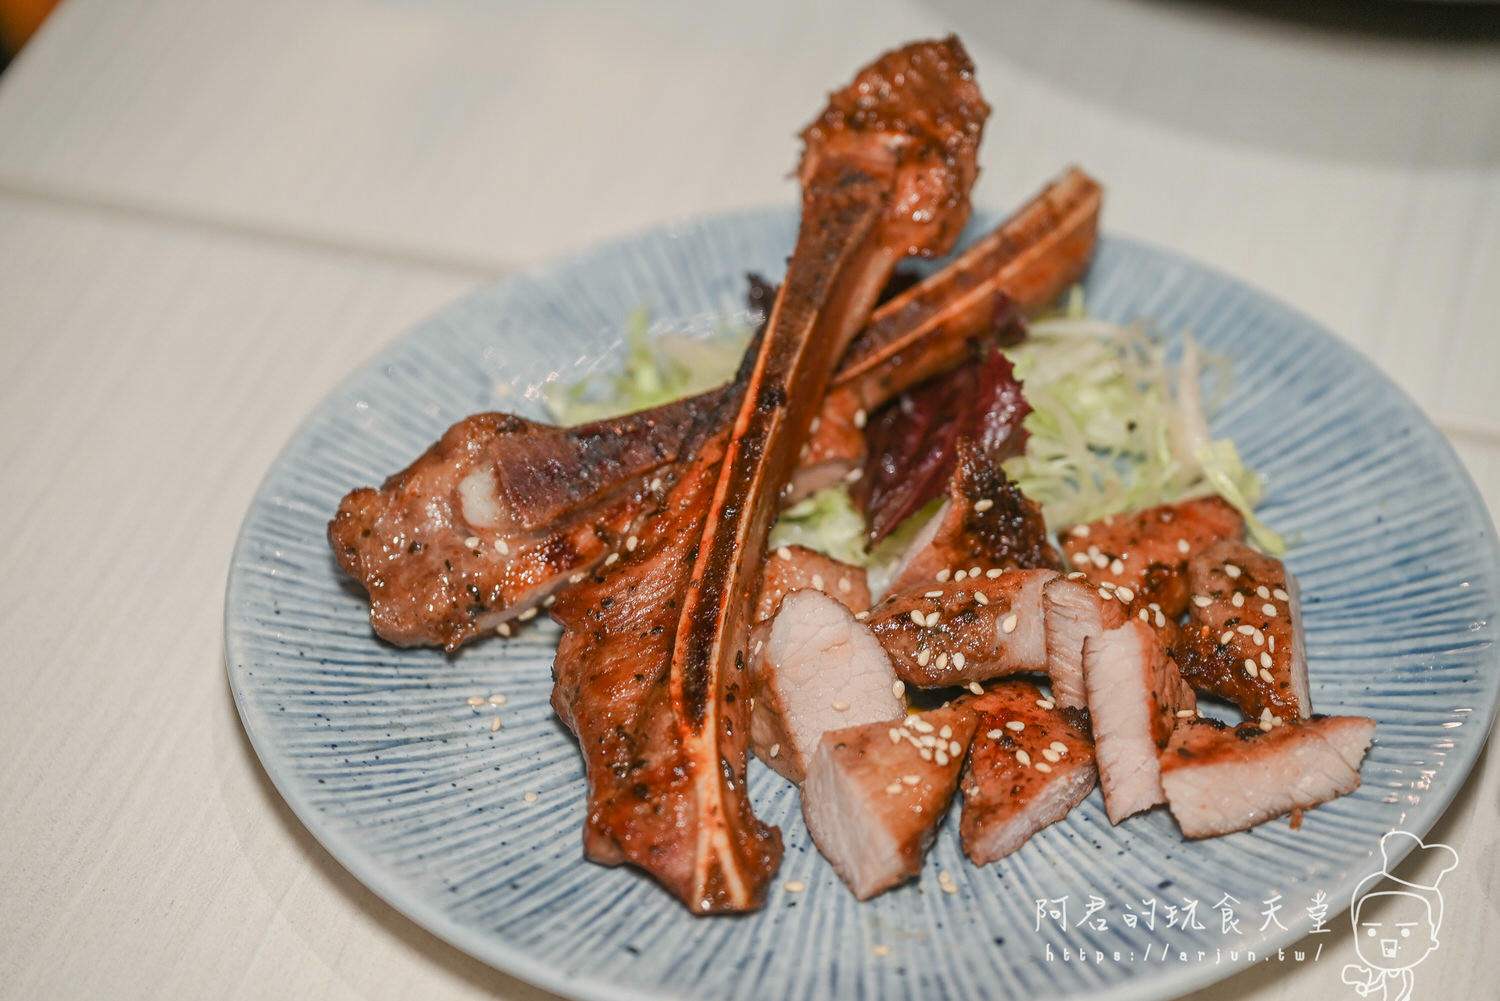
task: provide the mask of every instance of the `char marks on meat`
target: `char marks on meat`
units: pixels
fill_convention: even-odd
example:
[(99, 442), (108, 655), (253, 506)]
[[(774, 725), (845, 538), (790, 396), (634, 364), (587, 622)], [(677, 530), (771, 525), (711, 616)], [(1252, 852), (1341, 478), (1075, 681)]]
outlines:
[[(652, 604), (650, 629), (662, 627), (633, 665), (646, 678), (667, 664), (665, 690), (591, 693), (605, 702), (578, 702), (558, 711), (573, 723), (588, 754), (596, 718), (614, 713), (666, 719), (645, 729), (647, 742), (673, 761), (672, 773), (638, 785), (642, 800), (677, 820), (669, 835), (675, 847), (623, 856), (661, 879), (688, 907), (700, 913), (742, 911), (759, 907), (780, 855), (779, 834), (753, 818), (746, 795), (745, 649), (766, 536), (780, 497), (839, 355), (867, 319), (897, 260), (908, 254), (945, 251), (963, 225), (985, 106), (971, 78), (972, 66), (956, 39), (914, 44), (884, 55), (830, 100), (828, 109), (804, 134), (802, 219), (796, 247), (761, 341), (744, 369), (744, 387), (721, 451), (707, 449), (691, 463), (679, 489), (692, 494), (671, 524), (660, 519), (641, 536), (653, 548), (681, 549), (682, 557), (645, 569), (630, 559), (604, 573), (602, 587), (680, 588), (680, 597)], [(569, 630), (556, 666), (563, 700), (587, 698), (585, 690), (562, 680), (580, 669), (568, 659), (617, 658), (583, 618), (560, 611)], [(619, 801), (629, 802), (636, 794), (621, 795), (616, 778), (590, 766), (591, 802), (600, 783)], [(628, 827), (608, 835), (615, 845), (641, 843)], [(660, 832), (659, 821), (633, 814), (645, 831)], [(589, 825), (619, 820), (590, 809)], [(629, 591), (609, 595), (623, 605)], [(589, 844), (604, 838), (591, 829)]]

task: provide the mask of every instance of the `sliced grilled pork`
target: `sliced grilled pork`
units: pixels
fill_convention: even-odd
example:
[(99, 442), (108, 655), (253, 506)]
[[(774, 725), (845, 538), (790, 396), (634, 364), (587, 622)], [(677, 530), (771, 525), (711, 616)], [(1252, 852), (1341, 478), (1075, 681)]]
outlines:
[(1126, 619), (1126, 605), (1110, 590), (1091, 585), (1079, 571), (1048, 581), (1044, 587), (1043, 602), (1047, 657), (1047, 672), (1051, 681), (1053, 698), (1063, 707), (1084, 708), (1087, 704), (1083, 666), (1083, 651), (1086, 640), (1123, 624)]
[(751, 717), (751, 747), (761, 760), (792, 782), (802, 783), (809, 760), (824, 732), (875, 722), (901, 719), (907, 706), (887, 656), (870, 630), (835, 598), (814, 590), (798, 590), (785, 595), (774, 618), (758, 627), (752, 635), (750, 663), (750, 687), (754, 702)]
[(836, 599), (854, 613), (869, 610), (871, 602), (865, 570), (840, 561), (802, 546), (781, 546), (764, 560), (755, 616), (755, 621), (764, 621), (774, 615), (784, 596), (796, 590), (809, 589), (823, 592)]
[(1024, 671), (1041, 671), (1047, 667), (1047, 649), (1042, 604), (1044, 586), (1056, 576), (1054, 571), (1042, 569), (966, 572), (964, 581), (935, 582), (923, 590), (894, 595), (880, 602), (871, 612), (867, 622), (888, 653), (896, 672), (908, 683), (924, 687), (963, 685)]
[(1176, 620), (1186, 609), (1188, 594), (1186, 571), (1189, 559), (1221, 539), (1243, 540), (1245, 531), (1244, 520), (1232, 506), (1216, 495), (1113, 516), (1059, 533), (1063, 550), (1070, 564), (1096, 586), (1116, 587), (1134, 617), (1141, 611), (1159, 612), (1167, 620)]
[(1084, 712), (1060, 707), (1032, 684), (1019, 680), (1003, 682), (960, 704), (979, 714), (961, 786), (964, 795), (960, 829), (964, 850), (975, 864), (984, 865), (1012, 853), (1039, 830), (1060, 820), (1095, 787), (1096, 775), (1093, 744)]
[(1232, 728), (1210, 719), (1184, 721), (1177, 729), (1161, 758), (1161, 782), (1170, 811), (1187, 837), (1210, 837), (1245, 829), (1295, 809), (1308, 809), (1353, 791), (1360, 785), (1359, 767), (1373, 737), (1376, 722), (1365, 717), (1316, 717), (1277, 725), (1249, 722)]
[(816, 845), (857, 897), (864, 900), (916, 876), (956, 789), (965, 753), (973, 736), (976, 714), (956, 706), (909, 716), (902, 724), (873, 723), (825, 734), (809, 766), (802, 792), (803, 814)]
[(1305, 718), (1312, 713), (1297, 583), (1281, 561), (1259, 553), (1242, 544), (1226, 540), (1211, 547), (1192, 559), (1187, 577), (1192, 590), (1189, 625), (1173, 652), (1183, 676), (1195, 689), (1234, 701), (1247, 716), (1256, 717), (1267, 711), (1278, 720)]
[(959, 458), (945, 505), (908, 546), (887, 589), (890, 594), (918, 590), (950, 579), (961, 580), (974, 570), (1047, 568), (1058, 569), (1061, 565), (1057, 552), (1048, 542), (1039, 506), (1025, 497), (978, 445), (965, 439), (958, 444)]
[(1180, 678), (1174, 662), (1166, 655), (1153, 630), (1136, 618), (1121, 626), (1087, 638), (1083, 651), (1085, 688), (1095, 744), (1097, 764), (1107, 812), (1112, 824), (1163, 801), (1157, 753), (1167, 745), (1179, 712), (1191, 716), (1197, 705), (1193, 693)]

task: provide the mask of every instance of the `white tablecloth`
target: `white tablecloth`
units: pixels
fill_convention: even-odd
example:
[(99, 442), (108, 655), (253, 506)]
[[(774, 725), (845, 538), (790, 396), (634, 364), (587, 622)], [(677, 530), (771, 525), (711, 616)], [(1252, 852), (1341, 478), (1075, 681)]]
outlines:
[[(19, 998), (538, 998), (547, 996), (456, 952), (371, 896), (312, 840), (273, 792), (242, 735), (223, 676), (220, 615), (228, 552), (256, 482), (299, 419), (345, 373), (412, 322), (496, 274), (662, 219), (792, 198), (793, 134), (829, 90), (876, 51), (918, 35), (960, 30), (993, 107), (976, 201), (1010, 206), (1070, 161), (1108, 183), (1107, 226), (1219, 265), (1311, 314), (1372, 357), (1429, 411), (1464, 457), (1492, 510), (1500, 509), (1500, 370), (1493, 331), (1500, 312), (1500, 49), (1493, 34), (1444, 39), (1285, 20), (1231, 6), (1098, 0), (707, 4), (484, 3), (479, 0), (69, 0), (0, 82), (0, 525), (0, 621), (8, 648), (0, 667), (0, 996)], [(1493, 927), (1500, 904), (1500, 764), (1488, 751), (1433, 836), (1458, 848), (1439, 950), (1417, 971), (1417, 998), (1490, 997), (1500, 971)], [(1353, 958), (1347, 921), (1337, 922), (1317, 963), (1264, 963), (1203, 994), (1217, 998), (1343, 997), (1338, 968)]]

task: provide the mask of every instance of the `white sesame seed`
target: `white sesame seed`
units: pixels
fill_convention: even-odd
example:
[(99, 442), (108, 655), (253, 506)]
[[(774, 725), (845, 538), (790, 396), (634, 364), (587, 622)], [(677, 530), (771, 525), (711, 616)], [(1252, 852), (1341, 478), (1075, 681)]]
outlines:
[(509, 622), (501, 622), (496, 628), (497, 634), (503, 637), (508, 637), (512, 635), (513, 629)]
[(917, 661), (919, 665), (923, 667), (927, 666), (931, 658), (931, 651), (926, 648), (922, 648), (917, 655)]
[(537, 801), (539, 797), (537, 792), (533, 791), (526, 791), (523, 795), (523, 800), (528, 803), (533, 803)]
[(1247, 658), (1244, 662), (1244, 666), (1247, 674), (1253, 681), (1258, 675), (1258, 668), (1254, 660)]
[(942, 669), (946, 667), (948, 662), (948, 654), (945, 652), (939, 652), (935, 665), (938, 669)]
[(932, 598), (939, 598), (943, 596), (944, 592), (941, 590), (932, 590), (924, 593), (924, 597), (931, 599)]
[(582, 572), (576, 572), (570, 576), (570, 583), (576, 584), (580, 582), (585, 578), (585, 574)]
[(977, 566), (969, 568), (969, 577), (977, 579), (981, 574), (981, 568)]
[(1020, 749), (1016, 751), (1015, 756), (1018, 762), (1024, 766), (1028, 766), (1032, 763), (1030, 756), (1025, 749)]
[(1121, 586), (1116, 589), (1116, 596), (1122, 601), (1128, 603), (1134, 600), (1135, 592), (1127, 586)]
[(610, 566), (619, 561), (620, 557), (617, 552), (611, 552), (606, 558), (604, 562), (604, 566)]
[(776, 554), (780, 559), (789, 560), (793, 557), (788, 546), (782, 546), (777, 549)]
[(905, 685), (904, 681), (898, 679), (893, 682), (891, 687), (893, 695), (898, 699), (903, 698), (905, 691)]
[(848, 474), (844, 477), (845, 481), (852, 484), (859, 481), (863, 475), (863, 470), (857, 467), (850, 470)]
[(962, 753), (963, 747), (958, 741), (954, 740), (949, 742), (948, 749), (950, 756), (957, 757)]
[(931, 723), (919, 717), (912, 717), (911, 728), (920, 733), (932, 733), (935, 729)]
[(500, 715), (495, 715), (492, 720), (490, 727), (490, 732), (496, 732), (501, 728), (502, 722)]
[(1242, 624), (1235, 629), (1243, 635), (1250, 636), (1255, 633), (1255, 628), (1247, 624)]
[(1143, 608), (1138, 611), (1138, 617), (1149, 624), (1150, 620), (1150, 614), (1148, 610)]
[(982, 606), (988, 605), (990, 600), (984, 592), (980, 591), (976, 591), (974, 597), (977, 603)]
[(900, 729), (895, 727), (893, 727), (888, 730), (888, 736), (893, 744), (901, 742), (902, 737), (902, 733)]
[(999, 728), (987, 730), (986, 736), (990, 739), (997, 739), (1004, 736), (1004, 730)]
[(632, 535), (626, 539), (625, 547), (628, 552), (634, 552), (639, 544), (639, 537)]
[(1259, 674), (1261, 680), (1267, 683), (1274, 683), (1274, 678), (1271, 673), (1267, 670), (1262, 669)]
[(1074, 571), (1067, 574), (1067, 578), (1071, 580), (1077, 580), (1085, 578), (1086, 574), (1082, 571)]
[(1185, 539), (1179, 539), (1176, 544), (1178, 552), (1184, 555), (1188, 554), (1191, 548)]
[(902, 787), (899, 781), (890, 784), (885, 788), (885, 792), (889, 795), (893, 795), (897, 794), (901, 791)]
[(948, 764), (949, 758), (945, 749), (937, 749), (934, 754), (934, 760), (937, 765), (941, 766), (945, 766)]
[(927, 628), (932, 628), (938, 624), (940, 618), (940, 614), (938, 611), (934, 611), (927, 614), (924, 621)]
[(475, 707), (484, 705), (486, 701), (484, 696), (470, 696), (466, 701), (469, 706)]
[(1259, 723), (1259, 729), (1264, 732), (1268, 732), (1274, 728), (1274, 724), (1268, 720), (1265, 720)]
[(854, 424), (857, 429), (863, 429), (866, 427), (868, 416), (865, 410), (863, 408), (855, 410), (854, 419)]
[(498, 706), (507, 704), (508, 698), (503, 694), (496, 693), (489, 696), (487, 700), (489, 704)]
[(919, 755), (923, 760), (928, 761), (934, 760), (932, 750), (928, 747), (923, 747), (919, 749)]
[(984, 694), (984, 690), (981, 684), (976, 681), (970, 681), (967, 687), (969, 691), (976, 695), (980, 695)]
[(1109, 567), (1111, 573), (1118, 575), (1123, 574), (1124, 570), (1124, 566), (1123, 561), (1119, 558), (1115, 558), (1110, 562)]
[(508, 555), (510, 551), (508, 543), (503, 539), (498, 539), (495, 543), (496, 550), (502, 555)]
[(1262, 652), (1259, 659), (1262, 666), (1267, 668), (1271, 667), (1273, 662), (1271, 655), (1267, 652)]
[(466, 548), (473, 549), (479, 548), (481, 544), (481, 540), (476, 536), (469, 536), (465, 541)]
[(1235, 633), (1231, 630), (1226, 630), (1219, 638), (1219, 643), (1222, 645), (1230, 643), (1233, 639)]
[(1190, 709), (1181, 709), (1176, 712), (1176, 718), (1183, 719), (1191, 718), (1196, 714), (1194, 710)]
[(1001, 624), (1001, 631), (1007, 634), (1014, 632), (1018, 625), (1018, 617), (1014, 612), (1005, 618)]
[(841, 712), (846, 711), (850, 708), (850, 704), (841, 700), (835, 700), (830, 703), (830, 707), (837, 712)]
[(849, 593), (852, 589), (852, 585), (848, 577), (840, 577), (837, 583), (838, 590), (843, 593)]
[(952, 737), (952, 728), (948, 725), (944, 725), (938, 732), (938, 734), (942, 739), (947, 740)]
[(1277, 609), (1275, 605), (1268, 602), (1262, 606), (1262, 612), (1269, 617), (1275, 617), (1277, 614)]
[(1104, 600), (1111, 600), (1114, 596), (1110, 590), (1100, 587), (1097, 592), (1100, 598)]
[(1099, 583), (1099, 587), (1111, 591), (1115, 591), (1119, 586), (1116, 582), (1106, 580)]
[(1224, 569), (1225, 573), (1232, 579), (1238, 579), (1241, 574), (1241, 569), (1237, 566), (1233, 564), (1225, 564)]
[(1050, 747), (1041, 750), (1042, 757), (1048, 762), (1055, 763), (1059, 761), (1061, 756), (1058, 752)]
[(954, 667), (961, 670), (965, 664), (965, 657), (963, 653), (959, 652), (955, 652), (952, 656), (951, 660)]
[(1086, 524), (1076, 526), (1071, 529), (1071, 533), (1074, 537), (1083, 538), (1087, 537), (1090, 533), (1090, 527)]
[(1055, 708), (1055, 703), (1053, 700), (1046, 698), (1036, 700), (1036, 703), (1039, 707), (1045, 710), (1051, 710)]
[(951, 571), (947, 567), (938, 571), (935, 575), (935, 579), (941, 582), (946, 582), (951, 575)]
[(966, 570), (960, 569), (953, 574), (953, 581), (960, 582), (967, 578), (968, 574)]
[(1275, 588), (1272, 593), (1277, 600), (1284, 601), (1289, 601), (1290, 597), (1286, 591), (1280, 588)]
[(1267, 634), (1267, 645), (1268, 651), (1274, 654), (1276, 639), (1273, 634)]
[(1258, 630), (1253, 632), (1251, 637), (1256, 646), (1262, 646), (1266, 643), (1266, 638), (1264, 633)]
[(779, 755), (780, 747), (779, 743), (773, 743), (769, 750), (769, 755), (772, 759)]
[(542, 608), (549, 608), (549, 609), (555, 605), (557, 600), (556, 595), (548, 595), (542, 602)]
[(1212, 599), (1206, 595), (1199, 594), (1193, 596), (1192, 600), (1195, 605), (1200, 608), (1209, 606), (1212, 602)]
[(1166, 624), (1166, 618), (1163, 612), (1159, 608), (1155, 612), (1155, 623), (1158, 628), (1163, 628)]
[(1235, 607), (1243, 607), (1245, 599), (1243, 594), (1239, 592), (1235, 592), (1231, 598), (1231, 604)]
[(1045, 773), (1050, 773), (1052, 769), (1051, 765), (1044, 761), (1034, 763), (1034, 767), (1037, 771)]
[(1109, 566), (1110, 558), (1100, 552), (1091, 558), (1094, 566), (1099, 569), (1103, 569)]
[(1084, 553), (1091, 562), (1092, 562), (1097, 560), (1102, 553), (1097, 545), (1091, 544)]
[(1049, 748), (1055, 751), (1060, 755), (1066, 755), (1068, 751), (1067, 745), (1060, 741), (1054, 741), (1049, 746)]
[(799, 893), (804, 891), (806, 887), (804, 882), (797, 880), (791, 880), (784, 883), (784, 888), (787, 892), (794, 893)]
[(1013, 720), (1005, 724), (1006, 728), (1014, 732), (1022, 732), (1025, 728), (1025, 722), (1017, 720)]
[(659, 491), (664, 483), (660, 477), (652, 478), (652, 480), (648, 486), (649, 491), (655, 492)]
[(914, 609), (909, 612), (909, 617), (914, 624), (921, 626), (925, 624), (925, 616), (920, 610)]
[(518, 620), (523, 622), (528, 621), (534, 618), (538, 615), (538, 609), (534, 607), (531, 607), (520, 613), (517, 617)]
[(982, 513), (991, 509), (994, 505), (993, 499), (983, 498), (974, 504), (973, 508), (975, 512)]
[(815, 574), (811, 577), (811, 582), (814, 590), (820, 591), (824, 590), (824, 579), (821, 574)]
[(915, 774), (906, 774), (901, 777), (901, 781), (908, 786), (916, 786), (920, 780), (919, 776)]
[(1259, 719), (1268, 721), (1271, 718), (1272, 714), (1270, 709), (1267, 707), (1262, 710)]
[(1269, 590), (1265, 585), (1261, 585), (1256, 588), (1257, 595), (1263, 599), (1268, 599), (1272, 596)]

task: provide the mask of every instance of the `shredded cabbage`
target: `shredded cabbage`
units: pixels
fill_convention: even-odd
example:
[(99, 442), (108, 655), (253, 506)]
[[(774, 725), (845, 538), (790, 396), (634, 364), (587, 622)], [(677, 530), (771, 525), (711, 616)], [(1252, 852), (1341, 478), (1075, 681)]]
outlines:
[(631, 312), (626, 323), (626, 359), (618, 374), (590, 376), (572, 383), (552, 383), (545, 389), (545, 402), (554, 419), (563, 424), (586, 423), (656, 406), (726, 383), (733, 377), (751, 333), (742, 326), (721, 323), (707, 336), (693, 336), (669, 330), (652, 335), (649, 310), (644, 305)]
[(874, 547), (867, 549), (867, 523), (843, 484), (822, 489), (782, 511), (771, 532), (769, 546), (800, 545), (850, 564), (868, 568), (872, 593), (879, 593), (910, 541), (942, 505), (944, 498), (935, 499), (901, 523), (899, 527)]
[(1059, 527), (1216, 492), (1244, 515), (1251, 540), (1268, 553), (1284, 553), (1287, 543), (1253, 514), (1263, 489), (1259, 477), (1244, 466), (1231, 440), (1211, 438), (1199, 387), (1206, 368), (1217, 375), (1216, 388), (1222, 393), (1226, 380), (1221, 366), (1204, 359), (1190, 333), (1185, 335), (1178, 365), (1169, 364), (1165, 346), (1140, 324), (1121, 325), (1088, 318), (1076, 289), (1063, 314), (1033, 322), (1028, 340), (1008, 351), (1033, 410), (1024, 423), (1030, 434), (1024, 455), (1008, 460), (1003, 466), (1025, 494), (1041, 504), (1047, 524)]

